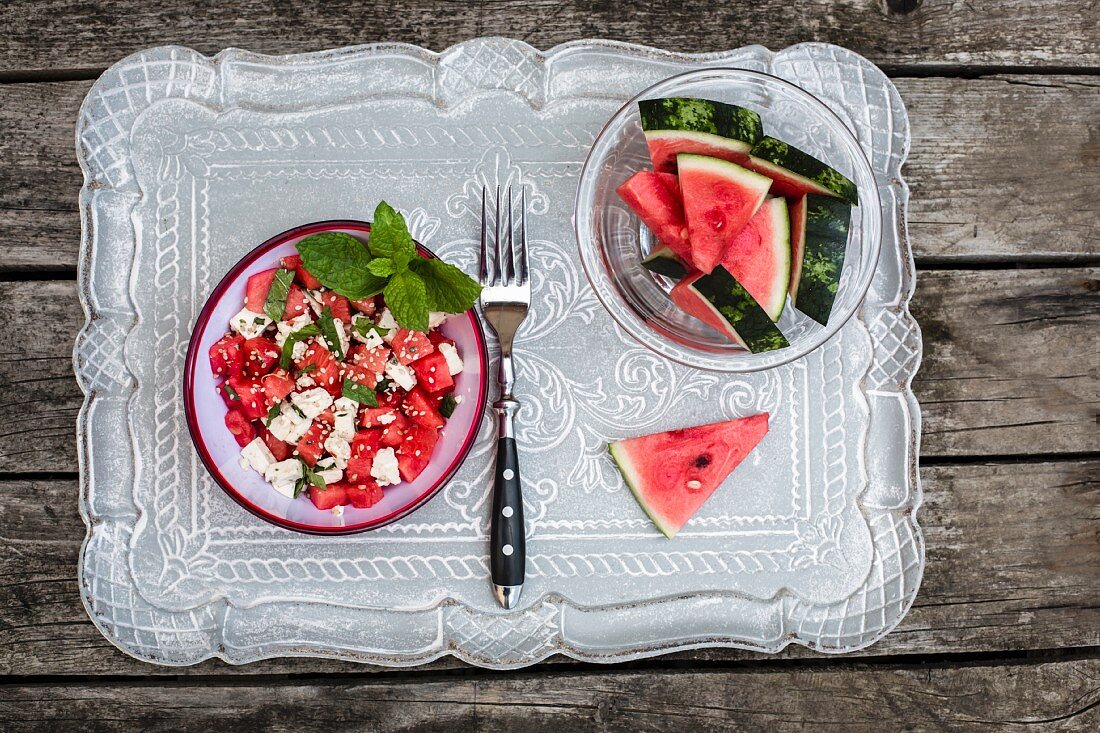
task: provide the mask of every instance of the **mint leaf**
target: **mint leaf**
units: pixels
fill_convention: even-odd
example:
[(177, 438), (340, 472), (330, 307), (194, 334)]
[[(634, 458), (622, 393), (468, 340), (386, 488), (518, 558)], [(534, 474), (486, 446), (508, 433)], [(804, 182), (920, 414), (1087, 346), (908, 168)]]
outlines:
[(269, 410), (264, 420), (264, 424), (269, 427), (273, 420), (281, 415), (281, 408), (280, 403), (275, 403)]
[(284, 313), (289, 292), (294, 276), (292, 271), (281, 268), (276, 271), (264, 305), (264, 313), (273, 321), (280, 322)]
[(369, 407), (378, 407), (377, 397), (374, 391), (350, 379), (344, 379), (342, 386), (342, 396)]
[(380, 292), (385, 285), (385, 279), (372, 274), (368, 268), (372, 257), (367, 247), (357, 239), (347, 234), (338, 232), (324, 232), (304, 238), (297, 245), (303, 266), (326, 287), (352, 300), (359, 300)]
[(445, 418), (449, 419), (453, 414), (458, 404), (456, 399), (453, 395), (449, 394), (444, 396), (439, 407), (440, 414)]
[(281, 348), (280, 361), (280, 367), (283, 369), (289, 369), (291, 362), (294, 346), (299, 342), (314, 336), (319, 335), (320, 331), (316, 324), (310, 323), (295, 331), (288, 334)]
[(302, 492), (305, 488), (307, 484), (304, 477), (296, 480), (293, 495), (294, 498), (297, 498)]
[(226, 382), (224, 384), (224, 388), (229, 397), (231, 401), (240, 401), (240, 397), (238, 393)]
[(373, 323), (367, 318), (361, 317), (353, 320), (353, 328), (361, 337), (366, 338), (369, 332), (373, 331), (383, 338), (388, 331)]
[(481, 286), (457, 267), (438, 259), (426, 259), (422, 258), (410, 263), (411, 269), (419, 275), (425, 286), (427, 307), (431, 310), (449, 313), (461, 313), (473, 307), (481, 292)]
[(319, 316), (317, 323), (321, 334), (329, 349), (335, 356), (337, 360), (342, 360), (344, 355), (331, 308), (326, 305)]
[(302, 465), (304, 477), (305, 481), (322, 490), (327, 488), (325, 480), (316, 472), (303, 460), (299, 459)]
[(396, 272), (397, 269), (393, 261), (387, 258), (379, 257), (371, 261), (368, 267), (372, 274), (382, 277), (388, 277)]
[(368, 245), (374, 257), (390, 259), (398, 271), (404, 269), (416, 255), (416, 248), (407, 227), (404, 217), (385, 201), (381, 201), (375, 209)]
[(400, 326), (406, 329), (416, 331), (428, 331), (428, 309), (425, 284), (421, 277), (412, 271), (406, 270), (393, 275), (383, 292), (387, 306)]

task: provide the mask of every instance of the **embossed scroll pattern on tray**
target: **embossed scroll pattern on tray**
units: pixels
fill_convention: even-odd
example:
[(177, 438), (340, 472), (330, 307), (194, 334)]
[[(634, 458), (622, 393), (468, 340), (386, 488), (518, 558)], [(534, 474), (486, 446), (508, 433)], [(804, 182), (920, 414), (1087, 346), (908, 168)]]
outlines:
[[(792, 641), (841, 652), (867, 645), (895, 626), (911, 603), (923, 569), (923, 544), (913, 515), (921, 496), (915, 467), (920, 415), (908, 385), (920, 359), (920, 335), (907, 310), (913, 271), (902, 219), (907, 192), (899, 174), (909, 141), (904, 109), (891, 84), (863, 58), (833, 46), (803, 44), (775, 54), (759, 47), (694, 58), (614, 43), (578, 42), (542, 54), (519, 42), (482, 38), (437, 55), (410, 46), (378, 46), (277, 59), (228, 50), (214, 61), (183, 48), (157, 48), (120, 61), (93, 87), (80, 114), (78, 152), (88, 180), (81, 193), (84, 230), (80, 284), (89, 319), (75, 346), (76, 373), (88, 396), (80, 418), (82, 508), (90, 529), (82, 556), (81, 583), (89, 613), (108, 638), (135, 657), (183, 665), (216, 655), (234, 663), (287, 654), (330, 656), (389, 664), (417, 664), (448, 653), (487, 667), (522, 667), (554, 653), (607, 662), (706, 644), (777, 650)], [(492, 444), (488, 419), (470, 459), (438, 498), (409, 518), (372, 533), (344, 539), (302, 537), (262, 524), (224, 498), (198, 464), (182, 421), (180, 369), (191, 323), (219, 275), (259, 240), (309, 219), (364, 217), (382, 195), (406, 212), (415, 236), (444, 257), (472, 269), (482, 184), (526, 189), (538, 305), (525, 334), (520, 378), (529, 390), (519, 432), (525, 451), (525, 506), (530, 536), (526, 606), (511, 615), (496, 610), (487, 588), (485, 503)], [(577, 266), (569, 216), (580, 165), (603, 120), (640, 89), (678, 71), (710, 65), (761, 69), (791, 80), (824, 99), (851, 127), (872, 159), (884, 204), (884, 254), (862, 315), (814, 355), (768, 373), (731, 378), (664, 363), (622, 334), (602, 311)], [(773, 414), (770, 439), (673, 544), (659, 538), (627, 494), (605, 451), (608, 439), (763, 410)]]

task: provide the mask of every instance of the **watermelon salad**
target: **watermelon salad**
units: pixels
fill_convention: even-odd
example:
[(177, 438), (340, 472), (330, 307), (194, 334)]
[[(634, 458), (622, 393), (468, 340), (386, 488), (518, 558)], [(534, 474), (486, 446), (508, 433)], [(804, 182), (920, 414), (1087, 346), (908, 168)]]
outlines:
[(641, 120), (654, 170), (637, 172), (618, 187), (618, 192), (658, 241), (641, 263), (653, 273), (677, 282), (669, 293), (674, 304), (753, 353), (785, 348), (789, 343), (777, 325), (789, 297), (798, 311), (827, 326), (842, 274), (853, 206), (859, 205), (855, 184), (838, 171), (786, 142), (765, 135), (761, 118), (752, 110), (706, 99), (668, 98), (638, 102)]
[[(445, 301), (455, 313), (469, 308), (480, 289), (455, 267), (417, 256), (404, 224), (390, 208), (391, 231), (385, 231), (386, 213), (377, 211), (370, 238), (380, 240), (373, 256), (366, 245), (351, 235), (329, 232), (301, 240), (298, 255), (283, 257), (276, 266), (248, 277), (243, 308), (229, 320), (227, 331), (209, 350), (210, 366), (226, 406), (225, 425), (241, 449), (241, 465), (263, 475), (274, 490), (292, 499), (305, 495), (319, 509), (342, 513), (344, 505), (367, 509), (382, 499), (384, 488), (413, 480), (427, 467), (442, 430), (461, 398), (454, 395), (454, 378), (465, 368), (456, 343), (439, 332), (449, 313), (429, 307)], [(441, 295), (424, 297), (427, 288), (416, 288), (423, 303), (393, 289), (399, 272), (411, 273), (435, 287), (450, 282), (455, 288)], [(413, 250), (408, 257), (393, 251), (398, 245)], [(367, 282), (349, 280), (349, 273), (356, 273)]]

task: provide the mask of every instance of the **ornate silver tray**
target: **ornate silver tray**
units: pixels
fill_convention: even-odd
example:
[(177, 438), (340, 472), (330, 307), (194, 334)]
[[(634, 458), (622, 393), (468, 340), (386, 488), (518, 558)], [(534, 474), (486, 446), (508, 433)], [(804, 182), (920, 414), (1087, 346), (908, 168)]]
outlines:
[[(908, 194), (900, 172), (910, 141), (906, 113), (895, 88), (876, 67), (852, 52), (824, 44), (798, 45), (775, 54), (759, 46), (694, 57), (599, 40), (565, 44), (544, 54), (516, 40), (472, 40), (437, 54), (410, 45), (380, 45), (274, 58), (230, 49), (211, 59), (184, 48), (162, 47), (136, 54), (111, 67), (90, 90), (77, 125), (77, 152), (83, 169), (80, 291), (88, 319), (75, 344), (75, 370), (87, 397), (78, 421), (82, 512), (88, 528), (79, 571), (87, 612), (109, 640), (134, 657), (164, 664), (191, 664), (215, 656), (236, 664), (279, 655), (326, 656), (391, 665), (416, 665), (447, 654), (490, 668), (522, 667), (557, 653), (589, 661), (618, 661), (708, 645), (776, 651), (793, 642), (832, 653), (868, 646), (898, 624), (914, 598), (923, 571), (924, 544), (914, 516), (921, 497), (917, 468), (920, 416), (909, 384), (920, 360), (921, 336), (907, 309), (914, 276), (903, 218)], [(522, 608), (506, 613), (495, 606), (487, 579), (486, 503), (492, 444), (488, 421), (471, 457), (441, 495), (405, 520), (371, 533), (338, 539), (299, 535), (264, 524), (225, 498), (199, 464), (183, 425), (181, 368), (190, 327), (208, 292), (240, 255), (277, 232), (313, 220), (366, 217), (382, 196), (406, 212), (416, 237), (450, 260), (472, 267), (480, 187), (500, 183), (527, 188), (536, 303), (523, 340), (520, 381), (529, 575)], [(883, 205), (883, 254), (863, 312), (815, 354), (768, 372), (736, 377), (699, 372), (660, 360), (614, 327), (580, 272), (570, 218), (580, 165), (598, 129), (625, 100), (663, 77), (705, 65), (754, 68), (788, 79), (822, 99), (848, 123), (874, 163)], [(760, 411), (772, 413), (772, 433), (673, 543), (661, 538), (632, 499), (605, 452), (607, 440)]]

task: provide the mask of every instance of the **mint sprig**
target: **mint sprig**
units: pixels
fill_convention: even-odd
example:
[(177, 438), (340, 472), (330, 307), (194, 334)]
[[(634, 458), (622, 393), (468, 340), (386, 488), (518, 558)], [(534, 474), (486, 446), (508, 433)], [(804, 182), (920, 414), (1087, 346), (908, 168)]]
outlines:
[(402, 328), (418, 331), (428, 331), (428, 312), (461, 313), (473, 307), (481, 292), (481, 286), (457, 267), (438, 260), (419, 257), (403, 216), (384, 201), (378, 204), (366, 246), (350, 235), (328, 232), (307, 237), (297, 244), (305, 268), (326, 287), (353, 300), (360, 300), (381, 292), (395, 319)]

